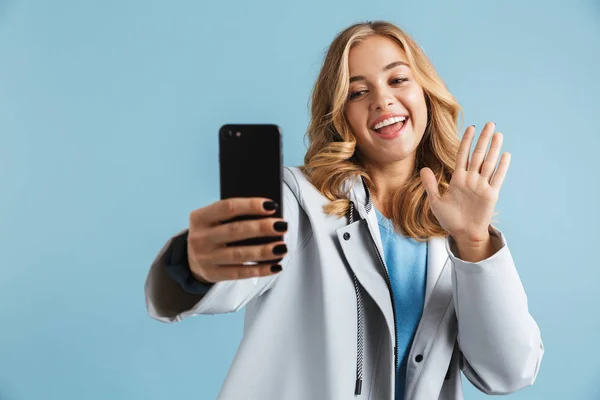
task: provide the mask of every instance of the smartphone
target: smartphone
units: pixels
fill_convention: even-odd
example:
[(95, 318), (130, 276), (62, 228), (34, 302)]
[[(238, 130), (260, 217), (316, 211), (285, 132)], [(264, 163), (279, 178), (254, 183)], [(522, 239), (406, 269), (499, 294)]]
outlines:
[[(282, 218), (283, 205), (282, 200), (282, 176), (283, 164), (280, 127), (273, 124), (227, 124), (220, 127), (219, 134), (220, 195), (221, 199), (236, 198), (261, 197), (270, 199), (278, 204), (276, 212), (268, 217)], [(261, 237), (230, 243), (231, 246), (267, 244), (271, 242), (283, 240), (283, 236), (275, 236), (271, 237)], [(222, 223), (226, 223), (241, 220), (249, 220), (265, 217), (257, 216), (240, 216)]]

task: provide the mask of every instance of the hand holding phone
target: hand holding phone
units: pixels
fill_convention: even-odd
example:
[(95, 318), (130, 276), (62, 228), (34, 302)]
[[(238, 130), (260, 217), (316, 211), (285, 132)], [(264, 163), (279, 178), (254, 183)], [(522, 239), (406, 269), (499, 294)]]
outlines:
[[(235, 246), (231, 246), (227, 244), (258, 237), (277, 237), (287, 231), (287, 224), (280, 218), (274, 217), (279, 207), (269, 199), (263, 198), (232, 198), (225, 200), (220, 200), (208, 206), (193, 211), (190, 216), (190, 225), (188, 237), (188, 258), (191, 271), (196, 278), (202, 282), (214, 283), (214, 282), (272, 275), (281, 271), (281, 266), (270, 262), (274, 258), (281, 259), (287, 252), (287, 247), (283, 241), (273, 241), (263, 244)], [(244, 219), (233, 222), (221, 223), (241, 217), (253, 216), (258, 218), (248, 220)], [(254, 265), (243, 265), (251, 261), (258, 263)]]
[(219, 132), (219, 151), (221, 200), (207, 207), (194, 211), (190, 217), (190, 229), (188, 237), (188, 257), (192, 271), (198, 280), (207, 282), (263, 276), (279, 272), (282, 268), (278, 264), (287, 252), (287, 248), (283, 240), (283, 234), (287, 229), (287, 224), (282, 218), (282, 170), (281, 135), (278, 126), (269, 124), (239, 125), (230, 124), (222, 126)]

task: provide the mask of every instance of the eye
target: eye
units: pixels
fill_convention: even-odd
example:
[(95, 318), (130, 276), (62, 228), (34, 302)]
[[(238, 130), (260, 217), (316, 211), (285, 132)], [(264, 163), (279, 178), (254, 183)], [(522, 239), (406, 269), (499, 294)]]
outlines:
[(408, 78), (402, 77), (398, 77), (400, 78), (395, 78), (391, 80), (390, 84), (394, 85), (397, 84), (401, 84), (408, 81)]
[(356, 90), (358, 91), (351, 92), (348, 97), (351, 100), (355, 99), (363, 95), (368, 91), (366, 90)]

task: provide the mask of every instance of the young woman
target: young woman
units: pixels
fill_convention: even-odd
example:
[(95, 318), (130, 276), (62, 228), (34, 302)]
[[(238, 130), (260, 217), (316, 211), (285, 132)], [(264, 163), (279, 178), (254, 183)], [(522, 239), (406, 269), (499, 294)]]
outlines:
[[(488, 394), (508, 394), (534, 383), (543, 353), (540, 331), (528, 310), (527, 300), (504, 235), (490, 223), (510, 161), (509, 153), (500, 154), (502, 139), (493, 122), (485, 125), (470, 156), (475, 127), (469, 126), (460, 141), (457, 135), (458, 105), (418, 45), (398, 27), (385, 22), (356, 24), (341, 32), (332, 43), (315, 86), (312, 101), (312, 118), (308, 131), (310, 143), (303, 167), (284, 169), (284, 221), (269, 217), (277, 204), (259, 198), (223, 200), (191, 212), (189, 228), (168, 241), (149, 270), (145, 291), (150, 316), (167, 323), (195, 315), (232, 312), (246, 306), (243, 338), (218, 399), (302, 400), (313, 399), (462, 399), (460, 371), (479, 389)], [(252, 237), (277, 235), (285, 231), (284, 242), (252, 247), (226, 247), (226, 243)], [(259, 220), (219, 224), (236, 216), (253, 214), (266, 217)], [(273, 260), (274, 254), (283, 258), (280, 265), (243, 265), (250, 260)]]

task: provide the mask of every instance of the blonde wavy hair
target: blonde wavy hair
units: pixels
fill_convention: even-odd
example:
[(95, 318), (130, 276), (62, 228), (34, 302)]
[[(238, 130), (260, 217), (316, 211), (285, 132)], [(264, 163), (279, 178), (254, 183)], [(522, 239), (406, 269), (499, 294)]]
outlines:
[(460, 141), (457, 134), (458, 115), (463, 111), (451, 94), (418, 44), (397, 26), (385, 21), (376, 21), (352, 25), (337, 35), (329, 47), (321, 70), (314, 86), (311, 103), (311, 119), (308, 129), (309, 147), (304, 159), (304, 164), (301, 168), (311, 182), (330, 202), (324, 208), (325, 213), (341, 217), (347, 214), (350, 204), (343, 187), (344, 181), (362, 176), (370, 187), (374, 187), (367, 171), (356, 156), (356, 142), (345, 115), (350, 80), (348, 61), (351, 48), (370, 36), (378, 35), (392, 39), (400, 45), (405, 52), (416, 81), (424, 90), (428, 114), (428, 120), (424, 135), (418, 147), (413, 174), (402, 187), (398, 189), (391, 200), (392, 220), (397, 231), (422, 242), (433, 236), (448, 236), (429, 208), (429, 201), (419, 175), (420, 168), (430, 167), (438, 180), (440, 195), (446, 191), (453, 173)]

